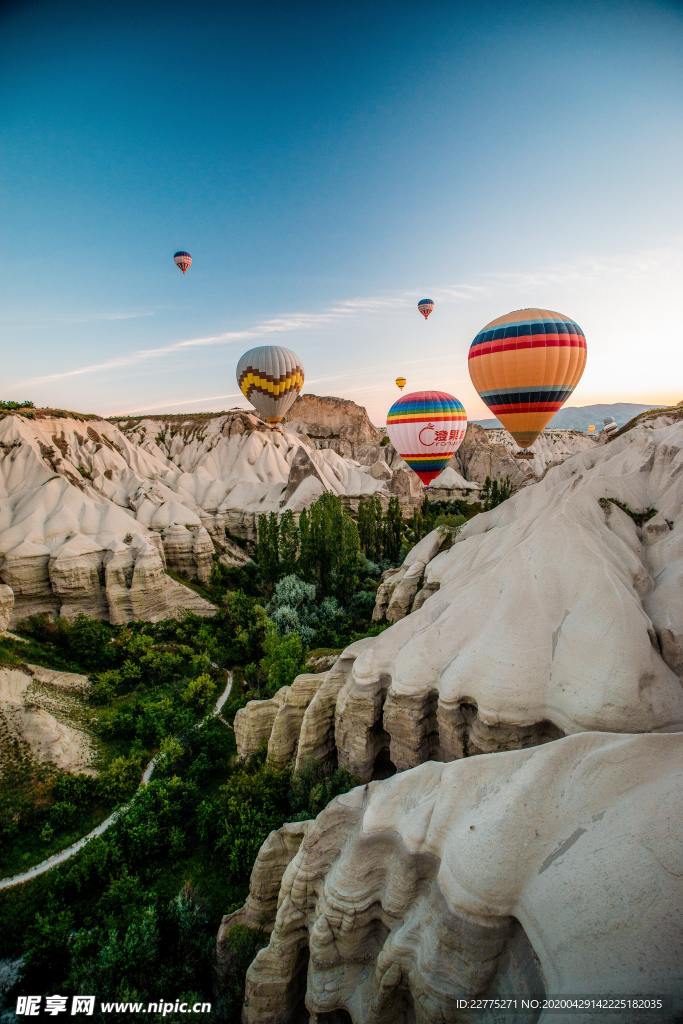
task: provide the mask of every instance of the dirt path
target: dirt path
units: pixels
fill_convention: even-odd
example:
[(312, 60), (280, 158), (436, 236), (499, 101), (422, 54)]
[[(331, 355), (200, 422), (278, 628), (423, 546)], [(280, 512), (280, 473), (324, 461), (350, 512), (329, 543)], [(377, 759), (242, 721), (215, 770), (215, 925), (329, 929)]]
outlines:
[[(71, 845), (47, 858), (38, 864), (16, 875), (0, 880), (0, 892), (32, 880), (71, 858), (81, 851), (90, 840), (105, 833), (135, 799), (140, 789), (150, 782), (159, 757), (158, 753), (149, 761), (142, 774), (140, 785), (129, 801), (117, 809), (87, 834)], [(231, 692), (233, 681), (232, 671), (226, 673), (226, 687), (217, 700), (210, 714), (200, 721), (194, 728), (201, 728), (210, 718), (219, 716)]]

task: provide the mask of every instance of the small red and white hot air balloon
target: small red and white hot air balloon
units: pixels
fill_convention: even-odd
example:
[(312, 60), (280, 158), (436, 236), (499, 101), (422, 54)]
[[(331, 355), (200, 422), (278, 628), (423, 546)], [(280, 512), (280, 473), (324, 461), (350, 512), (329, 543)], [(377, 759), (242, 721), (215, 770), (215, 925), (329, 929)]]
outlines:
[(192, 258), (189, 252), (180, 250), (176, 252), (173, 258), (175, 263), (184, 275), (192, 264)]

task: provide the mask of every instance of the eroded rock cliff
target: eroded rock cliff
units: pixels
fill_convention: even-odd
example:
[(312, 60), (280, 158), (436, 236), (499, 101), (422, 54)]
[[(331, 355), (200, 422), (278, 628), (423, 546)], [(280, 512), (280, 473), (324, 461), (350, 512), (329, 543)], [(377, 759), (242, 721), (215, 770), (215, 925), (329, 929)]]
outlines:
[[(355, 1024), (432, 1024), (471, 1019), (458, 1007), (458, 998), (607, 992), (612, 996), (649, 992), (666, 997), (658, 1020), (675, 1022), (683, 994), (679, 969), (682, 950), (679, 916), (683, 871), (683, 747), (678, 736), (622, 736), (588, 733), (535, 749), (474, 758), (446, 765), (432, 762), (383, 782), (358, 788), (332, 802), (306, 830), (299, 847), (284, 870), (270, 942), (257, 956), (247, 975), (243, 1024), (285, 1024), (300, 1020), (350, 1020)], [(630, 1009), (612, 1015), (623, 1024), (649, 1020), (652, 1014)], [(513, 1019), (536, 1021), (546, 1016), (534, 1009)], [(490, 1022), (509, 1019), (493, 1011), (475, 1016)], [(581, 1021), (603, 1020), (601, 1012), (584, 1011)], [(272, 915), (272, 893), (267, 889), (265, 917)], [(553, 1021), (577, 1019), (569, 1013), (552, 1015)]]
[(497, 508), (468, 522), (450, 548), (427, 561), (418, 559), (415, 580), (410, 566), (386, 581), (377, 603), (384, 615), (392, 605), (397, 615), (412, 602), (412, 611), (380, 635), (351, 645), (316, 689), (303, 716), (296, 758), (313, 751), (337, 761), (362, 780), (371, 779), (379, 763), (402, 770), (432, 759), (448, 761), (468, 755), (535, 745), (569, 733), (594, 730), (624, 732), (674, 731), (683, 728), (682, 648), (683, 636), (683, 423), (661, 415), (607, 444), (571, 458)]

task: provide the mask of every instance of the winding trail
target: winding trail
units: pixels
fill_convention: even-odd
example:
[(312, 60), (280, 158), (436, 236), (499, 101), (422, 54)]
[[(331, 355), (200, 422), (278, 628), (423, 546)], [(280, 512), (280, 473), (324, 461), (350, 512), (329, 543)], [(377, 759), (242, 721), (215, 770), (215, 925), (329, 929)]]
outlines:
[[(69, 846), (23, 872), (0, 880), (0, 892), (32, 880), (71, 858), (81, 851), (92, 838), (102, 835), (111, 827), (121, 814), (125, 812), (136, 798), (141, 789), (148, 784), (151, 779), (160, 754), (156, 754), (147, 764), (142, 774), (139, 787), (127, 802), (114, 810), (110, 815), (84, 836)], [(211, 718), (219, 716), (230, 694), (233, 683), (233, 673), (227, 670), (225, 689), (218, 698), (211, 712), (194, 726), (195, 730), (201, 728)]]

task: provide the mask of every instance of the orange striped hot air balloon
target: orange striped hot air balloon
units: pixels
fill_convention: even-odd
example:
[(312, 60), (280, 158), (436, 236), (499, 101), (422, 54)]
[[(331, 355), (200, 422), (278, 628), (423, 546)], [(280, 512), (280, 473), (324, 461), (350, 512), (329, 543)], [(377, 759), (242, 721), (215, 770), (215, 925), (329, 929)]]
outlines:
[(487, 406), (514, 438), (520, 448), (529, 448), (570, 395), (581, 377), (586, 361), (586, 339), (578, 324), (563, 314), (543, 309), (532, 308), (514, 311), (491, 321), (477, 334), (470, 347), (468, 365), (472, 383)]

